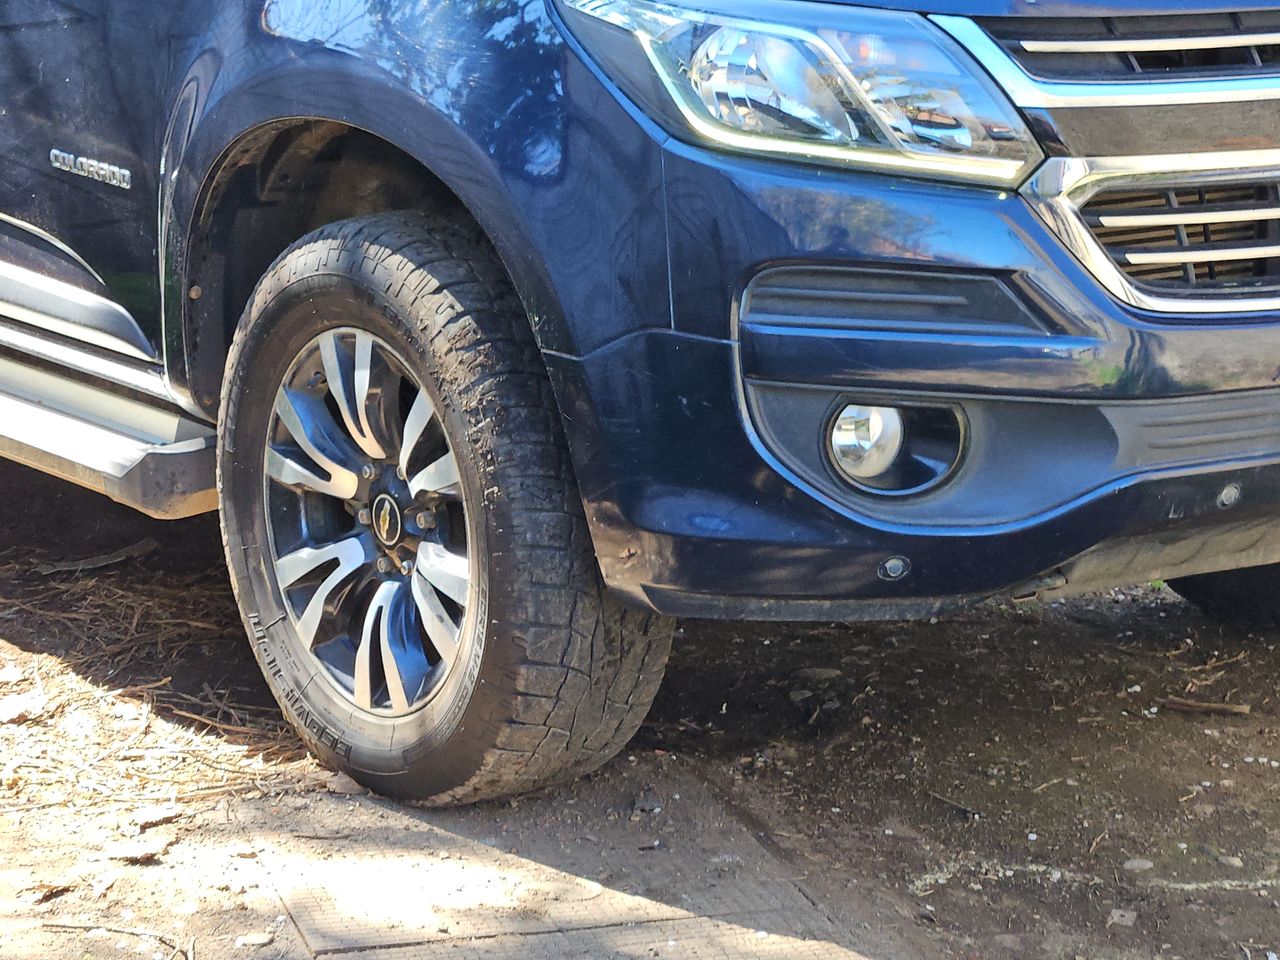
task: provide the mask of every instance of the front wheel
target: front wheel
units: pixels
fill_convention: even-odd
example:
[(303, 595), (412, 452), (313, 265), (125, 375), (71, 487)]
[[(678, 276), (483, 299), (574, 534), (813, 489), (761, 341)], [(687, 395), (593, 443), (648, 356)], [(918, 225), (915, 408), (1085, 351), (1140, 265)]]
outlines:
[(656, 694), (670, 648), (671, 621), (619, 606), (600, 582), (547, 376), (518, 303), (493, 253), (474, 231), (441, 217), (396, 213), (334, 224), (306, 236), (282, 255), (260, 282), (235, 335), (223, 390), (219, 438), (219, 476), (224, 538), (236, 594), (259, 661), (284, 712), (320, 759), (384, 794), (443, 803), (469, 802), (520, 792), (600, 766), (631, 738)]

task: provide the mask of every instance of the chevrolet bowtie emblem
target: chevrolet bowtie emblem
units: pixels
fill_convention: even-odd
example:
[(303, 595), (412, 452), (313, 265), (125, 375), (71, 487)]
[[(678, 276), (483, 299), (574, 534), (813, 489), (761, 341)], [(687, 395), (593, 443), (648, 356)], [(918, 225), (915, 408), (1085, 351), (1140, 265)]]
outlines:
[(374, 501), (373, 512), (374, 530), (379, 540), (385, 545), (389, 546), (395, 544), (400, 538), (402, 530), (402, 523), (399, 508), (393, 499), (388, 494), (382, 494)]

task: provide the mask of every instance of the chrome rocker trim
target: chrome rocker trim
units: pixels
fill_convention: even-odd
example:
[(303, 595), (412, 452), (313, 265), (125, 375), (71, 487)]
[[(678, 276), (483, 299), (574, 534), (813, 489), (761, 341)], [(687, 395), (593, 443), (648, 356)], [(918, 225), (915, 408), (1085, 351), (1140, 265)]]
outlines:
[(156, 406), (0, 355), (0, 455), (96, 491), (159, 519), (179, 519), (217, 509), (215, 477), (215, 437), (213, 428), (168, 408)]

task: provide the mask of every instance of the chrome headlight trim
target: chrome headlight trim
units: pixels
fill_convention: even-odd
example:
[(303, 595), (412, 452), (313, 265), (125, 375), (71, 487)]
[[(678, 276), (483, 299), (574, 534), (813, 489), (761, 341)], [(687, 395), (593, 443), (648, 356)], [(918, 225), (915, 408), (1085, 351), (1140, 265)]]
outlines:
[[(675, 134), (693, 133), (691, 140), (745, 154), (783, 157), (853, 169), (871, 169), (1002, 188), (1016, 187), (1043, 158), (1043, 152), (1013, 104), (972, 57), (926, 17), (906, 12), (787, 0), (775, 4), (755, 3), (741, 13), (724, 0), (554, 0), (571, 30), (608, 76), (644, 110)], [(824, 83), (812, 85), (807, 96), (835, 91), (854, 130), (847, 136), (817, 136), (740, 122), (742, 117), (785, 115), (787, 98), (796, 94), (795, 76), (786, 77), (791, 86), (775, 86), (765, 59), (749, 61), (755, 86), (736, 75), (718, 92), (717, 108), (731, 101), (728, 120), (710, 107), (705, 85), (714, 85), (702, 70), (707, 34), (732, 34), (753, 44), (776, 43), (799, 52)], [(654, 110), (655, 100), (636, 95), (633, 69), (617, 69), (618, 50), (599, 36), (585, 17), (629, 37), (669, 102)], [(799, 105), (819, 113), (818, 100), (802, 100)], [(705, 41), (687, 50), (686, 36)], [(776, 99), (756, 99), (759, 92), (776, 94)], [(864, 41), (853, 53), (848, 42)]]

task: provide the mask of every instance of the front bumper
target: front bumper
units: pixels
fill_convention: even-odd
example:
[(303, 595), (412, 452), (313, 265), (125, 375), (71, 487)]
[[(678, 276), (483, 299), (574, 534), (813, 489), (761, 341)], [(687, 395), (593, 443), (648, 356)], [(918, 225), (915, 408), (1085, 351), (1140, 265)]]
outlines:
[[(640, 604), (678, 615), (802, 619), (853, 619), (925, 615), (991, 595), (1045, 594), (1280, 561), (1280, 313), (1154, 314), (1120, 302), (1084, 269), (1022, 196), (1014, 193), (722, 155), (671, 140), (628, 112), (648, 145), (631, 155), (646, 165), (649, 146), (661, 171), (662, 197), (649, 197), (648, 209), (662, 209), (668, 261), (669, 324), (654, 317), (602, 342), (591, 337), (607, 317), (568, 314), (572, 337), (585, 350), (546, 352), (602, 572), (610, 587)], [(878, 403), (940, 402), (961, 410), (970, 429), (964, 459), (950, 480), (926, 494), (889, 501), (839, 486), (815, 463), (831, 407), (857, 399)], [(782, 323), (744, 309), (744, 296), (760, 273), (799, 266), (994, 278), (1016, 300), (1018, 311), (952, 324), (942, 309), (927, 322), (901, 325), (867, 322), (875, 304), (809, 324), (799, 310)], [(608, 302), (655, 303), (652, 264), (602, 257), (575, 285), (611, 291)], [(906, 558), (908, 575), (886, 578), (885, 560)], [(611, 139), (627, 121), (615, 112), (607, 125)]]
[[(827, 502), (801, 487), (745, 426), (734, 398), (738, 378), (734, 345), (665, 331), (630, 336), (584, 361), (552, 358), (554, 381), (579, 454), (576, 465), (602, 572), (612, 588), (639, 603), (675, 615), (770, 619), (879, 619), (928, 615), (993, 595), (1049, 594), (1280, 560), (1280, 453), (1139, 471), (1091, 488), (1038, 514), (1003, 523), (897, 524)], [(1071, 437), (1062, 436), (1059, 458), (1005, 479), (1012, 495), (1042, 487), (1051, 476), (1072, 471)], [(912, 566), (907, 578), (887, 581), (880, 570), (889, 557), (906, 557)]]

